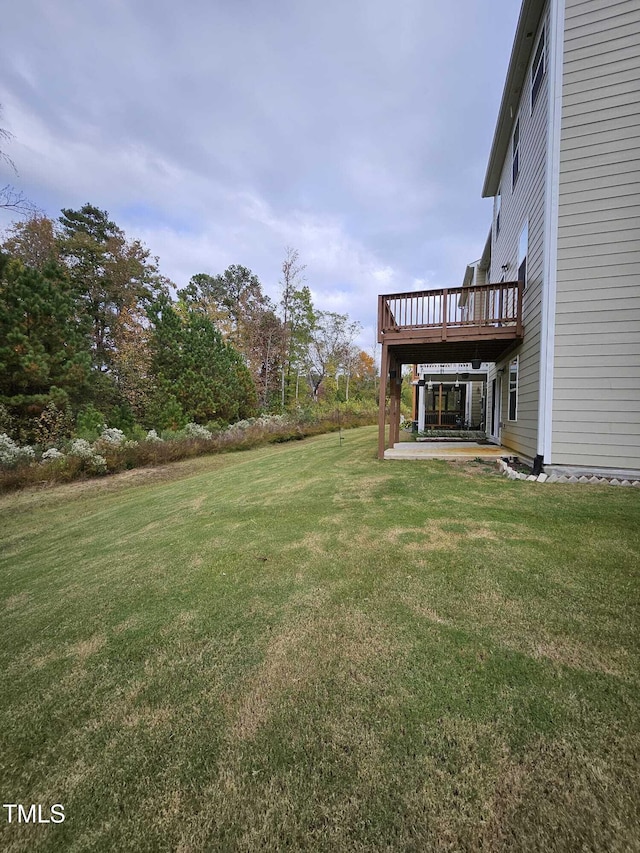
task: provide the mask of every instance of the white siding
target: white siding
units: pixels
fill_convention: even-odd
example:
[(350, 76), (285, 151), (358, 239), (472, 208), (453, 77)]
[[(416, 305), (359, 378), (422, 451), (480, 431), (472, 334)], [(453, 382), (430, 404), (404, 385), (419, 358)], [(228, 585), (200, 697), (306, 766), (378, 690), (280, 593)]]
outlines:
[[(518, 113), (520, 120), (520, 172), (516, 185), (512, 190), (512, 150), (510, 144), (502, 170), (500, 232), (496, 237), (494, 220), (490, 281), (499, 282), (504, 274), (505, 280), (516, 280), (518, 271), (518, 243), (523, 224), (528, 220), (527, 284), (523, 299), (524, 342), (518, 350), (510, 354), (501, 367), (508, 367), (509, 360), (516, 354), (520, 355), (518, 403), (518, 419), (514, 423), (507, 420), (508, 382), (502, 382), (502, 443), (524, 457), (533, 458), (537, 452), (537, 429), (538, 421), (541, 324), (541, 299), (543, 280), (543, 243), (545, 186), (546, 174), (548, 73), (546, 72), (532, 113), (531, 108), (531, 77), (530, 67), (523, 86)], [(547, 3), (533, 42), (534, 51), (542, 28), (546, 27), (548, 53), (549, 19), (549, 7)], [(502, 266), (509, 263), (509, 269), (503, 273)]]
[(552, 463), (619, 468), (640, 468), (640, 97), (640, 4), (635, 0), (602, 3), (591, 0), (566, 0), (559, 205)]

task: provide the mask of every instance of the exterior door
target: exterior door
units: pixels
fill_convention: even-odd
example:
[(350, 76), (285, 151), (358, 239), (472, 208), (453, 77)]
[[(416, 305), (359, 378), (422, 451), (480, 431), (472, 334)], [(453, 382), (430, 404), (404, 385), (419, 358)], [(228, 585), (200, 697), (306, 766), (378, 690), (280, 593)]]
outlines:
[(426, 395), (426, 408), (425, 421), (428, 426), (439, 428), (463, 428), (465, 422), (466, 392), (466, 384), (459, 384), (458, 389), (452, 384), (437, 383)]

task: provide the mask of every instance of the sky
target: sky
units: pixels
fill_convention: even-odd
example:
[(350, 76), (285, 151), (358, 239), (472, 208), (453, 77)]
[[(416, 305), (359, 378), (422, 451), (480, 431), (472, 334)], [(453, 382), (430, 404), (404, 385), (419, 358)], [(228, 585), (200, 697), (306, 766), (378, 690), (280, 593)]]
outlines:
[[(378, 293), (461, 285), (465, 265), (480, 257), (491, 221), (491, 201), (480, 197), (521, 0), (206, 0), (22, 0), (4, 4), (0, 34), (0, 125), (13, 135), (2, 149), (13, 160), (18, 174), (0, 161), (0, 186), (10, 182), (51, 218), (87, 202), (107, 211), (130, 239), (141, 239), (158, 259), (161, 272), (182, 288), (195, 273), (221, 274), (230, 264), (242, 264), (257, 274), (266, 293), (276, 300), (287, 246), (297, 250), (317, 309), (345, 313), (363, 325), (358, 343), (370, 352), (374, 343)], [(0, 232), (11, 224), (11, 217), (0, 210)]]

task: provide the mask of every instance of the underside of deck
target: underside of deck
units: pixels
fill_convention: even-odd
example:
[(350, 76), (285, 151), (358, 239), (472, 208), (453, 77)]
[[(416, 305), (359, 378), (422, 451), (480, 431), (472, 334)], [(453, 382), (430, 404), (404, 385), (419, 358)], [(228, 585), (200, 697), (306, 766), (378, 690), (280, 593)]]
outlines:
[(403, 335), (392, 331), (385, 334), (380, 342), (391, 350), (395, 358), (402, 364), (432, 363), (443, 364), (462, 362), (469, 362), (477, 358), (484, 362), (495, 362), (500, 360), (521, 341), (513, 327), (495, 328), (479, 326), (460, 329), (450, 329), (446, 340), (442, 340), (441, 336), (434, 334), (434, 330), (430, 329), (421, 334)]

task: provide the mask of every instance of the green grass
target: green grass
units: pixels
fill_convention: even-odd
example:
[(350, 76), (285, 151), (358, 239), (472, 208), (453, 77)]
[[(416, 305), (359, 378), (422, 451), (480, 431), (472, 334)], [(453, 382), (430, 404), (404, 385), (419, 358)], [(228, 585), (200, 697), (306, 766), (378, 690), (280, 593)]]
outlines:
[(2, 802), (64, 804), (66, 822), (40, 826), (0, 823), (2, 851), (476, 851), (640, 851), (637, 810), (640, 799), (640, 644), (639, 639), (640, 491), (602, 486), (553, 486), (506, 480), (485, 464), (378, 462), (374, 427), (285, 445), (179, 463), (157, 471), (134, 471), (108, 479), (7, 496), (0, 500), (2, 625), (0, 708)]

